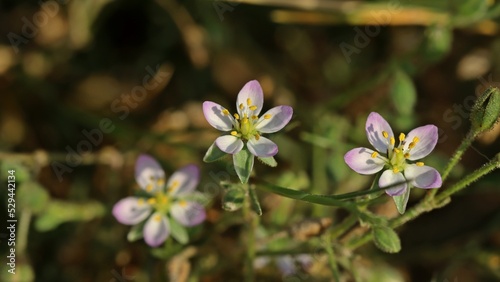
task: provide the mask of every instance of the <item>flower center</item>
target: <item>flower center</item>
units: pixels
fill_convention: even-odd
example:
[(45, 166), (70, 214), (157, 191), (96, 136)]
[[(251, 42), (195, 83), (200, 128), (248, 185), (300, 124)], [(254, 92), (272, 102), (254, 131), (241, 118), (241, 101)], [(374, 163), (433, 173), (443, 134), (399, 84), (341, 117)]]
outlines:
[[(414, 137), (408, 145), (406, 151), (404, 147), (408, 140), (406, 140), (406, 136), (404, 133), (400, 133), (399, 138), (399, 143), (397, 147), (395, 147), (395, 140), (394, 136), (390, 136), (386, 131), (382, 131), (382, 135), (383, 139), (387, 139), (389, 144), (387, 153), (388, 161), (385, 165), (395, 173), (403, 172), (407, 164), (407, 159), (409, 159), (411, 150), (413, 149), (420, 140), (419, 137)], [(416, 166), (422, 166), (425, 164), (422, 162), (416, 162)], [(376, 153), (375, 151), (372, 155), (373, 158), (377, 157), (378, 154), (374, 154)]]
[[(258, 107), (252, 104), (252, 101), (249, 97), (246, 101), (246, 106), (242, 103), (239, 104), (239, 112), (240, 114), (236, 113), (233, 115), (234, 117), (233, 129), (230, 134), (239, 138), (247, 140), (254, 138), (258, 141), (260, 138), (260, 132), (256, 128), (257, 125), (264, 120), (271, 119), (271, 114), (265, 114), (261, 120), (257, 115), (254, 114)], [(222, 114), (226, 116), (230, 114), (227, 109), (222, 110)], [(241, 114), (244, 116), (239, 116)]]

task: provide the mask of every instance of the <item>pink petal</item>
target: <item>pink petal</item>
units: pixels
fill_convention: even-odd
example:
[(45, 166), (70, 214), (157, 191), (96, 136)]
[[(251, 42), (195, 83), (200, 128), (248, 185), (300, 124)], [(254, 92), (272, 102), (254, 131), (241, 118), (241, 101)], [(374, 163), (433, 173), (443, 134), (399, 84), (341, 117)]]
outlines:
[[(371, 145), (378, 151), (382, 153), (387, 153), (387, 150), (393, 148), (390, 144), (389, 138), (394, 136), (392, 129), (385, 119), (379, 114), (375, 112), (373, 112), (368, 116), (365, 127), (368, 139)], [(385, 138), (382, 133), (384, 131), (388, 133), (388, 138)]]
[(150, 156), (145, 154), (141, 154), (138, 158), (136, 162), (135, 171), (135, 176), (136, 180), (140, 187), (150, 193), (153, 193), (158, 190), (162, 190), (163, 186), (158, 180), (165, 179), (165, 173), (158, 162), (154, 158)]
[(144, 227), (143, 232), (145, 242), (152, 247), (156, 247), (162, 244), (168, 237), (170, 233), (170, 229), (168, 221), (166, 217), (160, 213), (156, 212), (148, 219)]
[(411, 165), (407, 165), (404, 171), (405, 177), (409, 180), (412, 185), (418, 188), (428, 189), (431, 188), (440, 188), (442, 184), (442, 180), (440, 175), (438, 171), (431, 167), (427, 166), (419, 166), (412, 164)]
[[(236, 105), (238, 113), (243, 117), (245, 112), (249, 118), (253, 115), (257, 115), (261, 112), (263, 104), (263, 92), (261, 86), (257, 80), (252, 80), (244, 85), (238, 94), (237, 99)], [(248, 108), (251, 106), (256, 106), (256, 109), (253, 111)], [(243, 110), (240, 109), (240, 104), (243, 105)], [(250, 105), (247, 103), (250, 102)]]
[(204, 221), (206, 217), (206, 213), (203, 206), (195, 202), (188, 202), (182, 200), (172, 205), (170, 212), (173, 218), (178, 222), (183, 225), (188, 227), (197, 225)]
[(387, 189), (384, 191), (390, 196), (397, 196), (402, 194), (406, 191), (407, 187), (407, 183), (403, 183), (403, 182), (407, 181), (401, 172), (395, 173), (391, 170), (385, 170), (382, 174), (379, 180), (379, 186), (380, 188), (384, 188), (393, 185), (397, 183), (402, 183), (391, 188)]
[(366, 148), (359, 147), (361, 148), (356, 148), (349, 151), (345, 154), (344, 159), (347, 165), (352, 169), (358, 173), (368, 175), (376, 173), (383, 169), (384, 166), (387, 161), (387, 159), (379, 154), (374, 158), (372, 158), (373, 150)]
[[(292, 117), (293, 113), (293, 109), (289, 106), (278, 106), (269, 110), (263, 115), (259, 119), (256, 124), (255, 128), (262, 133), (272, 133), (276, 132), (280, 130), (288, 124)], [(267, 120), (266, 117), (270, 117)]]
[(241, 139), (235, 136), (229, 135), (219, 136), (215, 141), (215, 143), (219, 149), (226, 153), (230, 154), (234, 154), (238, 153), (242, 149), (244, 145)]
[(404, 150), (407, 151), (409, 144), (413, 141), (414, 137), (418, 137), (419, 139), (414, 148), (410, 150), (410, 155), (409, 160), (417, 160), (423, 158), (429, 154), (434, 148), (438, 140), (438, 128), (434, 125), (428, 125), (424, 126), (418, 127), (408, 133), (405, 140)]
[(188, 165), (173, 173), (170, 177), (167, 183), (167, 190), (170, 195), (180, 195), (189, 193), (196, 189), (199, 182), (199, 168), (195, 165)]
[(260, 157), (268, 157), (276, 155), (278, 152), (278, 147), (274, 142), (267, 138), (261, 136), (258, 141), (256, 138), (251, 138), (247, 143), (247, 147), (250, 152), (255, 156)]
[(152, 210), (151, 206), (142, 199), (135, 197), (128, 197), (121, 200), (114, 205), (112, 212), (114, 216), (120, 223), (128, 225), (134, 225), (139, 223), (146, 219)]
[(224, 115), (223, 110), (228, 110), (216, 103), (209, 101), (205, 101), (203, 104), (203, 112), (206, 119), (213, 127), (219, 130), (224, 131), (228, 131), (232, 129), (234, 123), (234, 119), (231, 114)]

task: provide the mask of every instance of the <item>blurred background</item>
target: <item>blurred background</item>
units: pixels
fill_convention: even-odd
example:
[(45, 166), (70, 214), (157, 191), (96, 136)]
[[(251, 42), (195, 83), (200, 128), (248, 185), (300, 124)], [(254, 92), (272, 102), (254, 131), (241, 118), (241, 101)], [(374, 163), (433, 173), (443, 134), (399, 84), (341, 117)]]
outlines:
[[(256, 175), (273, 183), (318, 194), (337, 194), (367, 189), (374, 177), (355, 174), (344, 164), (343, 155), (351, 148), (369, 145), (363, 130), (366, 117), (372, 110), (381, 113), (397, 132), (407, 132), (417, 126), (431, 123), (440, 127), (440, 140), (434, 153), (424, 161), (441, 170), (469, 129), (468, 115), (476, 96), (490, 86), (500, 86), (500, 47), (499, 26), (500, 6), (496, 0), (430, 1), (239, 0), (235, 1), (203, 0), (77, 0), (0, 0), (0, 155), (2, 180), (7, 183), (8, 170), (15, 168), (17, 233), (16, 278), (7, 272), (3, 255), (1, 281), (240, 281), (245, 247), (240, 240), (243, 220), (241, 214), (222, 211), (220, 201), (223, 190), (217, 184), (228, 177), (237, 182), (230, 159), (204, 165), (202, 155), (220, 133), (205, 121), (200, 104), (209, 99), (234, 110), (235, 96), (245, 83), (256, 78), (264, 89), (266, 109), (278, 105), (292, 105), (295, 116), (285, 130), (270, 137), (280, 146), (277, 169), (255, 163)], [(341, 244), (365, 229), (358, 225), (333, 243), (341, 257), (342, 280), (349, 281), (490, 281), (500, 280), (500, 174), (496, 171), (455, 197), (447, 207), (424, 215), (400, 228), (402, 251), (397, 254), (384, 254), (369, 243), (353, 252)], [(171, 239), (163, 247), (152, 251), (143, 241), (128, 243), (125, 237), (130, 227), (119, 224), (110, 213), (115, 202), (137, 191), (133, 173), (135, 159), (139, 153), (150, 153), (161, 162), (168, 175), (184, 164), (197, 163), (203, 172), (199, 190), (212, 195), (204, 225), (190, 229), (190, 246), (181, 246)], [(305, 264), (295, 256), (314, 251), (317, 242), (287, 236), (259, 244), (258, 281), (330, 281), (331, 274), (321, 253)], [(331, 231), (346, 215), (344, 210), (297, 202), (266, 193), (258, 193), (264, 210), (257, 236), (262, 239), (286, 230), (295, 223), (314, 218), (332, 218)], [(444, 189), (492, 158), (500, 150), (500, 125), (480, 136), (445, 185)], [(392, 218), (398, 215), (391, 198), (382, 196), (372, 211)], [(7, 254), (7, 229), (0, 230), (1, 252)], [(2, 223), (7, 220), (7, 192), (2, 194)], [(419, 201), (425, 191), (413, 189), (409, 206)]]

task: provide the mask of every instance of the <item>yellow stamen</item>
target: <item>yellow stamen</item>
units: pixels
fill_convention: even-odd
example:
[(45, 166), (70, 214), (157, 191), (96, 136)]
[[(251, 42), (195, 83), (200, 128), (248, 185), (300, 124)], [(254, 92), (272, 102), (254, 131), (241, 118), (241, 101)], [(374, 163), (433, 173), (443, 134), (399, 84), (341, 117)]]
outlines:
[(254, 120), (258, 119), (258, 116), (254, 115), (250, 118), (252, 118), (252, 120)]
[(404, 158), (408, 159), (410, 156), (410, 154), (409, 153), (405, 153), (404, 156)]
[(249, 109), (253, 111), (254, 111), (258, 108), (254, 105), (252, 106), (250, 106)]
[(228, 110), (226, 109), (225, 109), (221, 111), (223, 115), (227, 116), (228, 115), (230, 114)]
[(179, 200), (179, 205), (182, 207), (186, 207), (187, 206), (187, 202), (183, 200), (181, 200), (180, 202)]
[(151, 184), (147, 184), (146, 189), (147, 192), (151, 192), (153, 189), (153, 185), (150, 183)]
[(236, 136), (237, 135), (237, 131), (231, 131), (231, 133), (229, 133), (233, 136)]
[(395, 173), (399, 173), (399, 168), (395, 167), (393, 169), (394, 174)]
[(404, 133), (400, 133), (399, 137), (399, 141), (401, 142), (405, 140), (405, 136), (406, 137)]
[(155, 221), (160, 222), (161, 220), (161, 216), (160, 215), (156, 215), (154, 218)]
[(147, 201), (148, 204), (152, 205), (156, 204), (156, 199), (154, 198), (149, 198)]
[(415, 143), (413, 142), (411, 142), (408, 146), (409, 149), (411, 149), (415, 147)]
[(419, 166), (424, 166), (424, 162), (416, 162), (416, 165)]
[(401, 151), (399, 150), (401, 149), (395, 148), (392, 150), (396, 153), (400, 153)]
[(239, 105), (240, 110), (243, 110), (244, 106), (241, 102)]
[(236, 120), (239, 120), (240, 116), (236, 113), (235, 112), (234, 116)]
[(138, 205), (141, 206), (144, 204), (144, 199), (143, 198), (139, 198), (138, 201)]
[(247, 106), (251, 106), (252, 102), (251, 104), (251, 99), (249, 98), (247, 98), (246, 103), (247, 101)]
[(257, 141), (260, 139), (260, 135), (259, 134), (255, 134), (254, 136)]
[(165, 184), (165, 180), (162, 178), (161, 178), (157, 180), (157, 185), (161, 187), (162, 186)]
[(378, 151), (377, 153), (376, 151), (372, 153), (371, 156), (372, 158), (376, 158), (378, 155)]
[(419, 138), (418, 137), (414, 137), (412, 141), (412, 142), (416, 144), (417, 143), (419, 142)]
[(264, 119), (270, 119), (272, 115), (270, 114), (265, 114), (264, 117)]
[(168, 198), (164, 196), (161, 198), (162, 205), (163, 203), (164, 205), (167, 204), (168, 200)]
[(388, 133), (386, 131), (382, 131), (382, 134), (384, 138), (388, 138)]
[(248, 123), (248, 118), (244, 117), (246, 118), (243, 118), (241, 122), (243, 123), (241, 124), (245, 124)]
[(395, 139), (396, 138), (392, 137), (390, 139), (390, 144), (393, 145), (395, 144)]

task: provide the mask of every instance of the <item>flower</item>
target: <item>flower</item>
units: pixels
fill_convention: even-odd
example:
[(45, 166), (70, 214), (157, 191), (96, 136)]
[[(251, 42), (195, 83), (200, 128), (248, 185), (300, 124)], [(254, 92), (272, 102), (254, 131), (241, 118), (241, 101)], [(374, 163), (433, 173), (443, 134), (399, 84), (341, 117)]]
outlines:
[(198, 203), (186, 199), (187, 196), (192, 195), (199, 181), (199, 170), (197, 166), (193, 165), (188, 165), (173, 173), (167, 182), (165, 182), (165, 173), (157, 161), (149, 155), (140, 155), (136, 163), (135, 172), (135, 178), (140, 187), (149, 195), (147, 198), (141, 197), (127, 197), (121, 200), (114, 205), (112, 213), (119, 222), (126, 225), (136, 225), (146, 220), (143, 230), (143, 234), (145, 242), (152, 247), (156, 247), (162, 244), (168, 237), (170, 233), (170, 229), (169, 216), (182, 225), (188, 227), (200, 224), (205, 219), (206, 215), (203, 206)]
[(395, 148), (395, 138), (392, 129), (385, 119), (376, 112), (371, 112), (367, 119), (366, 126), (366, 131), (369, 142), (377, 151), (362, 147), (353, 149), (345, 154), (344, 159), (348, 166), (358, 173), (367, 175), (374, 174), (385, 169), (381, 175), (379, 181), (379, 187), (384, 188), (399, 183), (392, 188), (386, 189), (386, 193), (391, 196), (398, 196), (404, 194), (409, 186), (408, 185), (424, 189), (441, 187), (442, 181), (441, 177), (438, 171), (431, 167), (427, 166), (422, 162), (416, 161), (428, 155), (434, 148), (438, 139), (437, 127), (434, 125), (427, 125), (415, 128), (406, 135), (402, 133), (398, 136), (399, 145)]
[[(283, 277), (291, 276), (295, 274), (300, 273), (299, 270), (309, 271), (313, 263), (313, 259), (311, 255), (307, 254), (299, 254), (297, 255), (282, 255), (275, 257), (275, 262), (277, 266)], [(269, 256), (258, 256), (254, 261), (254, 265), (253, 265), (255, 269), (261, 269), (265, 267), (270, 263), (271, 259)], [(299, 265), (301, 269), (297, 269)]]
[(203, 110), (206, 120), (215, 128), (221, 131), (230, 133), (219, 137), (215, 141), (215, 145), (222, 151), (229, 154), (236, 154), (242, 150), (245, 145), (252, 155), (259, 157), (271, 157), (277, 154), (278, 150), (278, 146), (272, 141), (262, 136), (262, 134), (276, 132), (282, 129), (290, 120), (294, 110), (289, 106), (278, 106), (271, 109), (259, 117), (261, 111), (263, 106), (263, 91), (258, 81), (254, 80), (245, 84), (238, 94), (236, 104), (237, 112), (232, 116), (227, 109), (216, 103), (209, 101), (203, 102)]

